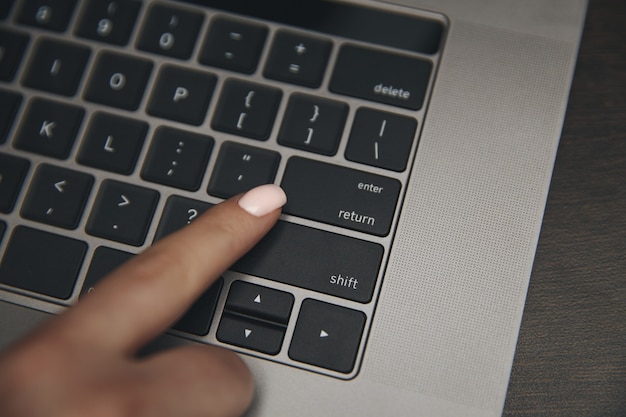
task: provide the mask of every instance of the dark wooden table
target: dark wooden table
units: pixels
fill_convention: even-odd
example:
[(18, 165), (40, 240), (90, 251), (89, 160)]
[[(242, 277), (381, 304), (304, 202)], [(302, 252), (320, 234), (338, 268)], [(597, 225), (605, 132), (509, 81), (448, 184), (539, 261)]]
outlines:
[(626, 0), (590, 0), (586, 23), (541, 233), (505, 408), (505, 416), (626, 416)]

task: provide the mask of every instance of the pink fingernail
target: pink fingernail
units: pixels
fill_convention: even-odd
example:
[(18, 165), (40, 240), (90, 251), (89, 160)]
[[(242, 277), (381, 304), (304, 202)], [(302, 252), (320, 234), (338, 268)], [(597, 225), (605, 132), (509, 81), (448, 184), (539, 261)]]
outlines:
[(261, 217), (283, 206), (287, 200), (286, 195), (280, 187), (274, 184), (268, 184), (256, 187), (246, 193), (239, 199), (238, 203), (240, 207), (250, 214), (257, 217)]

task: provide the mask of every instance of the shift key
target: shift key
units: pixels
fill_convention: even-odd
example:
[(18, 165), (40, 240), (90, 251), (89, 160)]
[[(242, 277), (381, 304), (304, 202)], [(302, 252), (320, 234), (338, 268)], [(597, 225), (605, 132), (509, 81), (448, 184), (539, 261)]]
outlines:
[(250, 251), (230, 268), (235, 271), (359, 302), (366, 303), (372, 299), (381, 265), (384, 251), (381, 245), (371, 242), (283, 221), (279, 221), (265, 237)]
[(390, 230), (401, 186), (398, 180), (357, 170), (298, 157), (292, 157), (288, 162), (281, 186), (287, 194), (287, 203), (283, 209), (285, 213), (379, 236), (386, 236)]

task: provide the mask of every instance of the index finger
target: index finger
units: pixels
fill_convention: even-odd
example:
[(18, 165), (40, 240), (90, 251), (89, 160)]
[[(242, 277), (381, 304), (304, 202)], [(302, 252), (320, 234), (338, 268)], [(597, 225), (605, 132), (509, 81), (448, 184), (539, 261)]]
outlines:
[(160, 241), (146, 251), (120, 267), (98, 284), (98, 289), (52, 323), (55, 337), (63, 337), (69, 342), (91, 345), (95, 348), (119, 351), (131, 354), (173, 324), (187, 309), (223, 272), (257, 243), (274, 225), (280, 214), (279, 208), (286, 202), (285, 194), (277, 185), (265, 185), (254, 189), (240, 197), (235, 197), (211, 208), (188, 226)]

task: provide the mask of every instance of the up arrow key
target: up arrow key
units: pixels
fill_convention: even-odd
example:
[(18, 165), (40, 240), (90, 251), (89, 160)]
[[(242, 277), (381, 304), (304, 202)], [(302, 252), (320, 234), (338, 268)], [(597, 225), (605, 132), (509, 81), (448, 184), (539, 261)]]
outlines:
[(255, 298), (254, 301), (254, 303), (256, 303), (260, 304), (261, 302), (261, 297), (259, 293)]
[(64, 188), (67, 184), (67, 180), (63, 180), (55, 183), (54, 182), (54, 186), (59, 193), (63, 193), (64, 192)]

